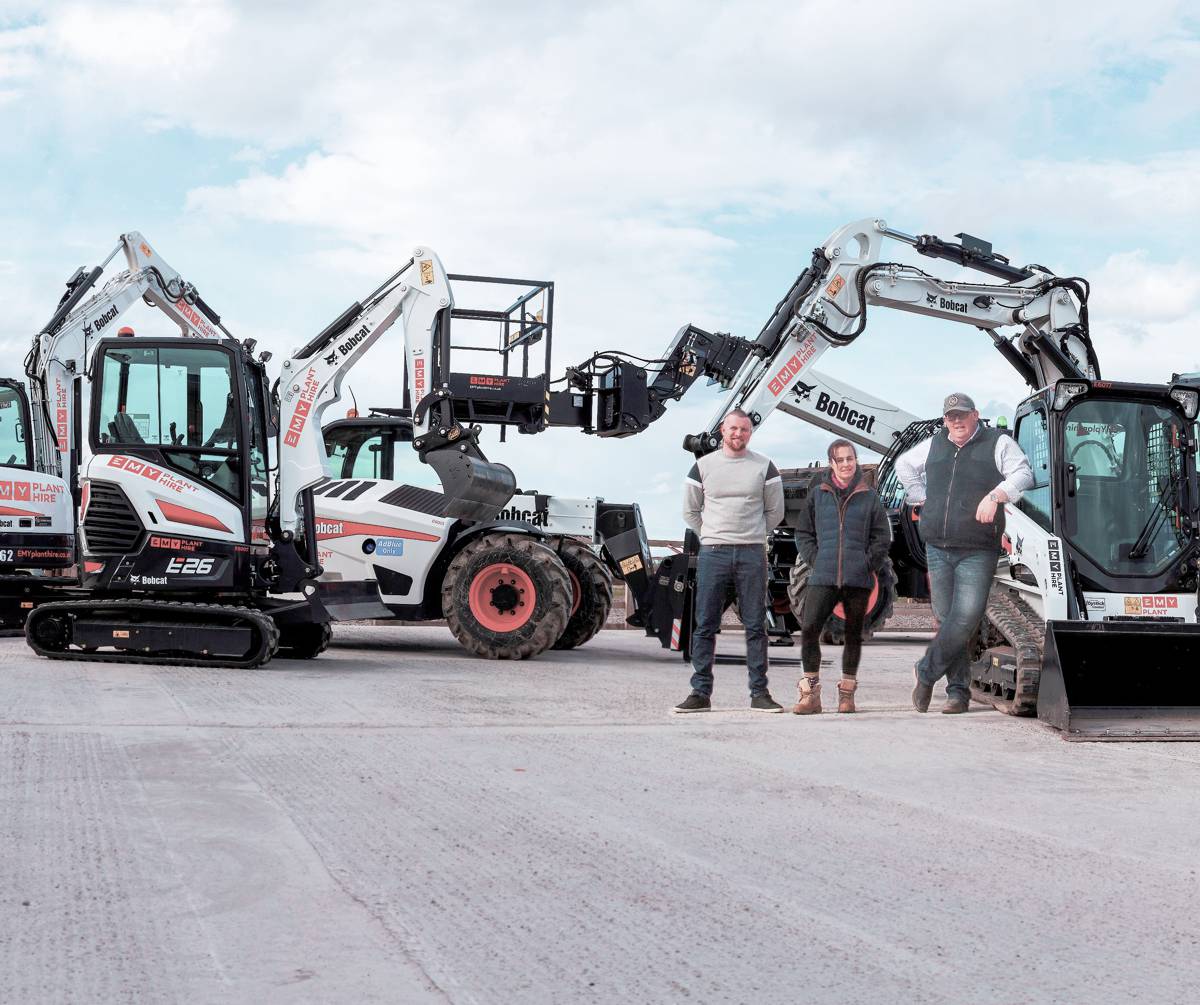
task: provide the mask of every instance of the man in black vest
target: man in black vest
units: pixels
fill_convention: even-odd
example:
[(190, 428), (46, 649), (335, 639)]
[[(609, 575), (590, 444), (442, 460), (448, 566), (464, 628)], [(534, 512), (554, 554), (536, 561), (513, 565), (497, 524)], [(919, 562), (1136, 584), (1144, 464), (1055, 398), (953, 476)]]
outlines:
[(911, 506), (923, 505), (920, 527), (925, 544), (934, 612), (939, 622), (938, 633), (914, 669), (915, 683), (912, 699), (916, 711), (927, 712), (935, 683), (945, 675), (947, 700), (941, 712), (951, 714), (967, 712), (969, 701), (969, 640), (982, 619), (998, 559), (1004, 527), (1004, 502), (1016, 502), (1035, 482), (1027, 457), (1012, 437), (1002, 430), (982, 426), (972, 398), (957, 392), (944, 399), (944, 426), (932, 437), (897, 458), (896, 471)]

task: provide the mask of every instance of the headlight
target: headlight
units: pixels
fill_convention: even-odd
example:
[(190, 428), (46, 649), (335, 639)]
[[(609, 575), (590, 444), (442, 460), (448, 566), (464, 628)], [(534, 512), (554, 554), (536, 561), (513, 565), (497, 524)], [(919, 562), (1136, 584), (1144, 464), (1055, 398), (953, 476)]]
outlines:
[(1190, 420), (1194, 420), (1200, 410), (1200, 391), (1191, 388), (1175, 387), (1169, 391), (1170, 397), (1178, 403), (1182, 408), (1186, 417)]
[(1080, 381), (1060, 381), (1056, 384), (1053, 405), (1053, 410), (1062, 410), (1073, 398), (1088, 392), (1090, 384)]

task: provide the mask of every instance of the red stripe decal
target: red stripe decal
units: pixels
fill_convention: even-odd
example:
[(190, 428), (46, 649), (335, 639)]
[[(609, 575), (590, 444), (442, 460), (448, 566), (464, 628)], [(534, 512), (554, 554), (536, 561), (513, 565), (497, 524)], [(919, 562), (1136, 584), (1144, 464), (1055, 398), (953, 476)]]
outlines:
[(359, 535), (368, 536), (394, 537), (409, 540), (435, 542), (440, 540), (440, 536), (393, 527), (340, 520), (318, 518), (316, 522), (317, 538), (321, 540)]
[(160, 500), (155, 500), (162, 514), (171, 521), (229, 533), (234, 533), (221, 520), (209, 514), (198, 511), (173, 503)]
[(13, 507), (4, 506), (0, 506), (0, 515), (28, 517), (34, 517), (46, 515), (34, 511), (30, 511)]

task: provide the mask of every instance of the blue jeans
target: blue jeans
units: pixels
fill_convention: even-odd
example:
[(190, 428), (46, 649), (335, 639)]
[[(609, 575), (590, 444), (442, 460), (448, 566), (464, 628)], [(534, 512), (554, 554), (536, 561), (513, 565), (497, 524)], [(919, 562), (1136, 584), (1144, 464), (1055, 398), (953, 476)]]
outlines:
[(945, 675), (947, 696), (952, 699), (969, 700), (969, 642), (984, 615), (988, 597), (998, 562), (998, 553), (993, 549), (963, 549), (943, 548), (927, 545), (926, 551), (932, 598), (933, 611), (939, 622), (939, 631), (917, 664), (917, 677), (922, 684), (932, 685)]
[(713, 545), (701, 547), (698, 558), (694, 630), (692, 634), (691, 659), (694, 672), (691, 681), (692, 693), (710, 697), (713, 689), (713, 660), (728, 588), (734, 587), (745, 630), (750, 693), (752, 697), (768, 693), (766, 611), (767, 581), (766, 548), (762, 545)]

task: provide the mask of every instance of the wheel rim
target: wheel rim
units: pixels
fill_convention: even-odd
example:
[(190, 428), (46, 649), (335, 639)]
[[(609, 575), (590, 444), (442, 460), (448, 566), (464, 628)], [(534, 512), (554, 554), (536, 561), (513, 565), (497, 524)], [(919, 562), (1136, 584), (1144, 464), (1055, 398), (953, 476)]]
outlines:
[(533, 581), (525, 571), (514, 565), (503, 563), (497, 563), (485, 567), (476, 574), (469, 587), (468, 600), (471, 613), (477, 622), (489, 631), (503, 633), (518, 630), (532, 618), (536, 606), (537, 592)]
[[(878, 576), (872, 573), (872, 590), (868, 602), (866, 610), (866, 620), (869, 621), (870, 615), (874, 609), (879, 597), (880, 587)], [(844, 621), (845, 619), (845, 610), (843, 605), (840, 601), (834, 608), (833, 614)]]
[(569, 616), (574, 616), (578, 610), (580, 606), (582, 598), (582, 588), (578, 577), (574, 571), (567, 569), (571, 584), (572, 598)]

